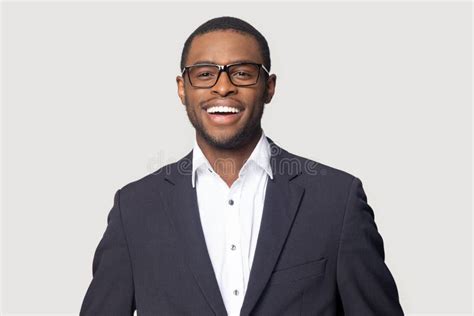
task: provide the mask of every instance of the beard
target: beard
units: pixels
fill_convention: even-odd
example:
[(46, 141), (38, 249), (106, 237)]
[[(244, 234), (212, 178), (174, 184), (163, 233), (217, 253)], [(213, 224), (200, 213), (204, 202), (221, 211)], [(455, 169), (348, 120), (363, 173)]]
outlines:
[(253, 139), (257, 135), (261, 132), (261, 120), (264, 110), (264, 105), (262, 101), (261, 106), (257, 106), (256, 111), (257, 111), (256, 115), (253, 115), (245, 125), (232, 135), (219, 138), (212, 135), (207, 131), (202, 122), (197, 119), (196, 108), (189, 104), (187, 97), (185, 95), (185, 105), (188, 118), (190, 122), (200, 136), (210, 145), (215, 148), (229, 150), (236, 149), (241, 147)]

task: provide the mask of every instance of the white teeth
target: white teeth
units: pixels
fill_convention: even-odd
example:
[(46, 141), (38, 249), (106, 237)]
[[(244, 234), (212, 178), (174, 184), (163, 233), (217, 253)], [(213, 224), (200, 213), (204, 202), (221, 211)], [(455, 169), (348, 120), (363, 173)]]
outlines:
[(223, 113), (239, 113), (240, 111), (239, 109), (231, 107), (225, 106), (215, 106), (207, 109), (207, 112), (210, 113), (222, 112)]

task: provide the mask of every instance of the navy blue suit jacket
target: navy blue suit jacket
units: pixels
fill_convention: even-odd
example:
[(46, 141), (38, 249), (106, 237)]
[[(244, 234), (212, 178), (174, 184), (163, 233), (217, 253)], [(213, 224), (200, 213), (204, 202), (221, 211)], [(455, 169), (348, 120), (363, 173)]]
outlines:
[[(268, 180), (261, 225), (255, 255), (241, 312), (241, 316), (298, 315), (331, 316), (335, 315), (378, 316), (394, 316), (403, 315), (395, 282), (385, 262), (383, 241), (374, 220), (374, 212), (368, 204), (361, 181), (349, 173), (289, 153), (268, 138), (272, 148), (271, 163), (274, 178)], [(227, 315), (207, 250), (199, 215), (196, 192), (191, 183), (192, 151), (180, 160), (123, 187), (116, 192), (113, 206), (108, 216), (108, 225), (93, 257), (93, 278), (82, 303), (80, 315), (130, 316), (136, 308), (139, 316), (164, 315)]]

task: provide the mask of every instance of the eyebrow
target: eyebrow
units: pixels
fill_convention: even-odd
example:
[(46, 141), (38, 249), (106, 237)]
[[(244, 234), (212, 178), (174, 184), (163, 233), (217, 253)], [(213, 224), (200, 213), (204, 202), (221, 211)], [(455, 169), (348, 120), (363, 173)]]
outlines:
[[(211, 60), (199, 60), (192, 64), (187, 66), (189, 66), (199, 64), (219, 64)], [(228, 64), (241, 63), (257, 63), (258, 65), (258, 62), (252, 60), (244, 59), (243, 60), (239, 60), (233, 61), (230, 63)]]

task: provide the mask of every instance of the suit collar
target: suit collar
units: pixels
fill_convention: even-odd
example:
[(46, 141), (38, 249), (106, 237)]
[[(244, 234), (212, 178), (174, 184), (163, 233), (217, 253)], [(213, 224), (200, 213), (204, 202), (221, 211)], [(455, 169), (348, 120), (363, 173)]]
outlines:
[[(271, 152), (270, 162), (273, 172), (273, 179), (268, 180), (260, 229), (246, 293), (240, 315), (249, 315), (259, 299), (272, 273), (299, 207), (300, 202), (304, 193), (304, 188), (292, 181), (296, 177), (301, 173), (301, 167), (296, 158), (274, 143), (268, 136)], [(175, 228), (186, 258), (187, 263), (206, 299), (216, 315), (226, 315), (225, 306), (222, 299), (207, 248), (200, 220), (196, 191), (191, 185), (192, 165), (192, 151), (179, 160), (165, 177), (168, 182), (173, 185), (172, 193), (165, 197), (167, 206), (166, 210)]]
[[(291, 154), (279, 146), (268, 136), (264, 136), (268, 144), (266, 151), (269, 150), (269, 165), (265, 164), (264, 168), (270, 176), (272, 181), (275, 173), (280, 177), (287, 178), (290, 180), (301, 173), (301, 163)], [(196, 168), (193, 168), (193, 149), (182, 158), (172, 165), (175, 168), (170, 168), (170, 171), (165, 174), (165, 179), (172, 184), (180, 183), (182, 181), (187, 181), (192, 184), (193, 182), (192, 178), (193, 172)]]

